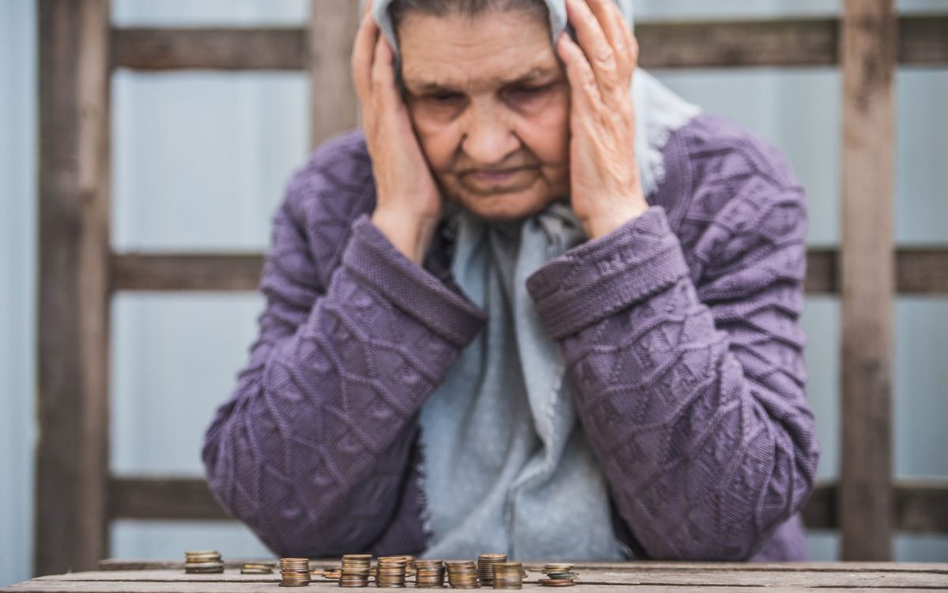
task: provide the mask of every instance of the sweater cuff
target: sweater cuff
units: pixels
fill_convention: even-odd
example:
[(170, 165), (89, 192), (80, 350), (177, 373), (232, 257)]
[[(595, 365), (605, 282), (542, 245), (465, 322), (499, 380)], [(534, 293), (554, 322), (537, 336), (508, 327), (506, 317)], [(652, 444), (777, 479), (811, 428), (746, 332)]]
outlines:
[(431, 331), (460, 348), (467, 346), (482, 329), (487, 319), (486, 314), (461, 296), (451, 291), (433, 275), (410, 260), (397, 250), (369, 219), (363, 214), (354, 222), (352, 237), (343, 255), (342, 262), (344, 267), (357, 278), (374, 288), (398, 308)]
[(652, 205), (647, 211), (608, 234), (582, 244), (551, 260), (528, 278), (527, 286), (536, 305), (539, 315), (552, 338), (559, 340), (571, 335), (667, 288), (689, 273), (677, 236), (671, 231), (664, 208)]

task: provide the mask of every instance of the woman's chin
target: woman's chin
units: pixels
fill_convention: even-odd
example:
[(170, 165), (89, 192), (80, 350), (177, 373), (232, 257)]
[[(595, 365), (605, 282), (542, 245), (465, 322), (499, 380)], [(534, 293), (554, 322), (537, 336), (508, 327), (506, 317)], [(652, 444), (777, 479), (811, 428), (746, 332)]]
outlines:
[(523, 219), (540, 212), (556, 199), (553, 193), (543, 193), (528, 190), (519, 192), (491, 194), (476, 194), (463, 191), (451, 199), (462, 207), (482, 219), (490, 221), (499, 222)]

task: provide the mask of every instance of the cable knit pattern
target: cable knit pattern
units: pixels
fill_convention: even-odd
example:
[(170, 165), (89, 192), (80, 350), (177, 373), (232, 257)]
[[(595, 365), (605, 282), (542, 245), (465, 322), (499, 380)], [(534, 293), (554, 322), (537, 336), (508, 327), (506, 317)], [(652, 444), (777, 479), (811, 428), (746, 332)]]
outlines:
[[(806, 217), (803, 191), (776, 150), (726, 121), (703, 115), (674, 134), (665, 149), (667, 178), (650, 199), (651, 210), (608, 235), (581, 245), (543, 266), (527, 283), (546, 328), (561, 347), (576, 389), (580, 419), (610, 486), (618, 532), (639, 558), (793, 560), (807, 558), (798, 512), (812, 490), (819, 452), (805, 390), (804, 337), (798, 323), (803, 304)], [(484, 325), (485, 315), (461, 295), (445, 271), (450, 259), (450, 237), (439, 233), (422, 269), (403, 257), (366, 218), (376, 203), (370, 163), (362, 135), (355, 131), (324, 145), (294, 177), (274, 221), (273, 244), (260, 282), (268, 304), (259, 321), (260, 335), (230, 399), (220, 407), (207, 433), (203, 454), (211, 490), (230, 512), (250, 525), (266, 544), (282, 555), (332, 556), (350, 552), (415, 553), (424, 550), (417, 421), (418, 409)]]

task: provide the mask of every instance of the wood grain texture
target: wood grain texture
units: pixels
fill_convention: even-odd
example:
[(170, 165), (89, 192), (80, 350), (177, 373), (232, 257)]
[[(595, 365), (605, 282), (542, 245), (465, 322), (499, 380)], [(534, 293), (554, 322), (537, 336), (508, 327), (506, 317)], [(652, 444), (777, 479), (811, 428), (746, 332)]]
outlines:
[(113, 290), (126, 291), (253, 291), (258, 288), (263, 266), (263, 254), (148, 254), (126, 253), (112, 255)]
[(114, 478), (110, 480), (109, 496), (110, 502), (109, 509), (110, 519), (163, 519), (186, 520), (232, 520), (231, 516), (217, 503), (204, 480), (200, 479), (142, 478), (128, 479)]
[(40, 0), (38, 7), (39, 27), (40, 170), (39, 191), (39, 344), (38, 394), (39, 440), (37, 448), (34, 569), (39, 574), (92, 568), (107, 551), (106, 512), (106, 478), (108, 473), (109, 197), (109, 0)]
[[(577, 564), (580, 582), (572, 591), (622, 591), (741, 590), (752, 587), (780, 591), (851, 591), (855, 589), (880, 591), (931, 590), (948, 586), (948, 564), (914, 565), (912, 569), (900, 570), (897, 565), (861, 565), (850, 567), (839, 564), (817, 565), (813, 563), (758, 566), (734, 563), (723, 565), (631, 562), (606, 565)], [(179, 568), (174, 570), (120, 571), (94, 572), (54, 576), (37, 579), (4, 590), (37, 593), (56, 591), (138, 593), (192, 592), (197, 593), (244, 593), (274, 591), (279, 579), (278, 575), (242, 575), (234, 568), (217, 575), (187, 575)], [(306, 591), (338, 590), (338, 583), (317, 577)], [(530, 573), (525, 581), (524, 589), (539, 590), (537, 566), (526, 564)]]
[[(121, 253), (112, 255), (112, 290), (117, 291), (253, 291), (257, 289), (264, 261), (264, 254), (132, 253)], [(934, 249), (901, 249), (896, 252), (896, 288), (899, 293), (916, 294), (948, 295), (948, 248)], [(804, 286), (808, 294), (835, 294), (839, 292), (839, 253), (836, 249), (817, 248), (808, 250), (807, 273)]]
[(891, 410), (892, 370), (892, 321), (895, 284), (893, 233), (894, 152), (894, 84), (896, 41), (896, 23), (893, 0), (845, 0), (841, 50), (843, 89), (843, 174), (841, 276), (842, 348), (841, 418), (842, 422), (840, 489), (838, 499), (841, 528), (841, 555), (844, 560), (891, 560), (893, 524)]
[(288, 70), (295, 71), (302, 70), (306, 63), (306, 38), (304, 29), (296, 27), (224, 28), (160, 28), (127, 27), (112, 29), (111, 39), (113, 67), (145, 71), (159, 71), (189, 69), (232, 70)]
[[(642, 47), (641, 66), (652, 69), (766, 67), (807, 67), (834, 66), (839, 63), (840, 20), (833, 18), (810, 19), (710, 21), (692, 22), (643, 22), (636, 25), (636, 33)], [(113, 67), (145, 71), (193, 69), (240, 70), (306, 70), (310, 60), (307, 56), (306, 29), (301, 27), (263, 28), (167, 28), (117, 27), (112, 32)], [(897, 55), (899, 63), (908, 66), (935, 66), (948, 64), (948, 14), (904, 16), (898, 19), (900, 31)], [(335, 9), (330, 0), (315, 0), (327, 8), (320, 8), (321, 28), (333, 22), (325, 17)], [(351, 49), (343, 43), (330, 50)], [(356, 25), (351, 22), (350, 42)], [(321, 44), (313, 49), (321, 51)]]
[[(115, 519), (210, 520), (226, 520), (231, 518), (216, 502), (202, 478), (112, 478), (110, 485), (110, 517)], [(902, 532), (923, 533), (948, 533), (948, 480), (895, 482), (894, 488), (895, 502), (893, 518), (895, 528)], [(805, 523), (810, 529), (835, 529), (839, 526), (838, 489), (836, 483), (821, 483), (816, 488), (803, 511)]]
[(350, 56), (359, 21), (358, 2), (351, 0), (311, 0), (311, 14), (308, 32), (308, 69), (310, 80), (311, 144), (314, 148), (329, 138), (358, 125), (358, 104), (350, 70)]

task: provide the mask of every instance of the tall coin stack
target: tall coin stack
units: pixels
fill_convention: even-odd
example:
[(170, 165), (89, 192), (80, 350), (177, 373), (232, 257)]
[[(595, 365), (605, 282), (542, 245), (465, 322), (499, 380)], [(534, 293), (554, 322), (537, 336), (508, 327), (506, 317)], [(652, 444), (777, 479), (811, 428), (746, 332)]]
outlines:
[(494, 577), (493, 586), (496, 589), (521, 589), (523, 581), (523, 568), (522, 563), (516, 562), (503, 562), (493, 564)]
[(406, 571), (408, 564), (408, 558), (404, 556), (390, 556), (386, 557), (379, 557), (377, 565), (376, 582), (377, 586), (381, 588), (404, 588), (406, 581)]
[(189, 551), (185, 552), (185, 571), (189, 574), (199, 574), (220, 573), (224, 573), (224, 565), (220, 553), (216, 551), (207, 550), (205, 551)]
[(280, 561), (281, 575), (282, 579), (280, 583), (281, 587), (300, 587), (310, 585), (311, 577), (309, 562), (309, 558), (282, 558)]
[(372, 569), (371, 564), (372, 556), (369, 554), (349, 554), (342, 557), (340, 576), (339, 583), (341, 587), (367, 587)]
[(448, 580), (451, 586), (458, 589), (470, 589), (479, 587), (476, 564), (472, 561), (456, 561), (454, 562), (446, 562)]
[(481, 585), (488, 587), (492, 585), (494, 579), (493, 564), (507, 562), (508, 559), (506, 554), (480, 554), (478, 560), (478, 575)]
[(439, 560), (415, 560), (416, 578), (416, 588), (442, 588), (444, 585), (445, 567), (443, 562)]
[(572, 571), (573, 565), (564, 563), (545, 564), (542, 571), (547, 577), (538, 581), (542, 586), (557, 587), (565, 587), (575, 585), (578, 574)]

